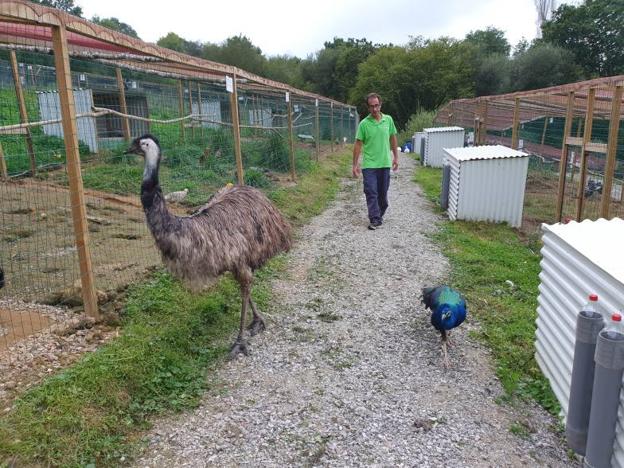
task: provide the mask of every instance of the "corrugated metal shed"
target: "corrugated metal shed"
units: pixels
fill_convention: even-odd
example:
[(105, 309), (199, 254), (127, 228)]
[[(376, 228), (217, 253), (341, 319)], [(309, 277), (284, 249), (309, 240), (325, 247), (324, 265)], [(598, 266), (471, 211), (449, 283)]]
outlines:
[(452, 167), (449, 186), (449, 205), (447, 210), (450, 220), (460, 219), (478, 221), (506, 222), (515, 227), (521, 226), (525, 186), (529, 159), (528, 154), (499, 145), (485, 146), (443, 149), (446, 155), (445, 161)]
[[(37, 94), (40, 114), (43, 121), (61, 119), (60, 100), (57, 92), (38, 92)], [(96, 126), (96, 122), (94, 117), (83, 117), (77, 119), (77, 123), (78, 139), (87, 144), (92, 152), (96, 153), (98, 149)], [(93, 105), (93, 97), (91, 89), (74, 89), (75, 110), (77, 114), (90, 113)], [(44, 134), (63, 138), (63, 131), (61, 123), (43, 125)]]
[(412, 142), (413, 152), (420, 154), (421, 150), (421, 142), (424, 137), (425, 139), (425, 132), (417, 132), (413, 134), (412, 138)]
[[(563, 414), (567, 414), (574, 349), (577, 314), (591, 292), (599, 295), (599, 306), (607, 313), (621, 311), (624, 306), (624, 260), (621, 247), (624, 236), (624, 220), (615, 218), (609, 221), (602, 219), (595, 221), (586, 220), (580, 223), (572, 222), (567, 224), (543, 225), (543, 244), (537, 314), (536, 349), (536, 359), (561, 405)], [(624, 418), (621, 398), (612, 466), (624, 467)]]
[(464, 129), (461, 127), (437, 127), (433, 128), (428, 128), (424, 129), (425, 137), (425, 152), (423, 161), (425, 166), (438, 167), (442, 167), (444, 158), (444, 148), (454, 148), (463, 147), (464, 143)]

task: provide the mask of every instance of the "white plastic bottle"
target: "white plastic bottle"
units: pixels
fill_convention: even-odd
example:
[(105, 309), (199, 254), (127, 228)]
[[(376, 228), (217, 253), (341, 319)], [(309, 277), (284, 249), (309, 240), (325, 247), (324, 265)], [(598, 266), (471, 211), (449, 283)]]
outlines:
[(622, 327), (622, 314), (616, 312), (611, 315), (610, 321), (606, 325), (604, 329), (601, 333), (606, 338), (612, 340), (616, 340), (624, 338)]
[(588, 318), (595, 318), (597, 313), (601, 316), (598, 304), (598, 296), (595, 294), (590, 294), (588, 297), (588, 302), (584, 304), (584, 305), (581, 309), (580, 313), (584, 316)]

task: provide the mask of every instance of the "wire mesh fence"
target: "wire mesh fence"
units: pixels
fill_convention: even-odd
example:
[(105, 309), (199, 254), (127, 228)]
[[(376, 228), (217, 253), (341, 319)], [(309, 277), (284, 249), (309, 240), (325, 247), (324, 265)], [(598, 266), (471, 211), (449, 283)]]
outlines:
[(467, 133), (466, 141), (476, 144), (500, 144), (525, 151), (530, 155), (530, 160), (525, 192), (522, 230), (531, 235), (538, 235), (541, 223), (553, 223), (573, 219), (577, 220), (621, 216), (624, 212), (623, 195), (624, 177), (624, 133), (621, 128), (621, 100), (624, 77), (617, 76), (527, 92), (452, 101), (439, 110), (436, 116), (436, 125), (458, 125), (464, 127)]
[[(144, 163), (137, 157), (124, 154), (131, 139), (149, 133), (159, 138), (163, 156), (158, 176), (170, 209), (181, 216), (192, 212), (227, 183), (242, 183), (270, 191), (293, 182), (338, 145), (353, 141), (357, 116), (353, 107), (252, 75), (244, 71), (159, 48), (43, 7), (18, 1), (9, 6), (0, 4), (0, 165), (0, 266), (7, 282), (0, 292), (0, 338), (21, 326), (19, 315), (11, 315), (2, 299), (29, 301), (84, 307), (85, 287), (100, 300), (145, 276), (161, 260), (145, 222), (139, 196)], [(66, 138), (69, 118), (75, 122), (76, 150), (72, 146), (73, 135)], [(66, 80), (74, 101), (69, 102), (60, 83)], [(67, 77), (61, 58), (66, 50)], [(71, 172), (74, 159), (78, 161), (77, 171)], [(82, 225), (77, 218), (82, 209)]]

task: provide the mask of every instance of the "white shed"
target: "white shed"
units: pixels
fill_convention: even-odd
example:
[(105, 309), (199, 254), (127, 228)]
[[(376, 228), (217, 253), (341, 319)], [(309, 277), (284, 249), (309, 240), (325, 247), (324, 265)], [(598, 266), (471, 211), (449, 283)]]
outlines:
[[(624, 305), (624, 263), (620, 254), (624, 230), (624, 220), (616, 218), (610, 220), (600, 219), (596, 221), (571, 222), (567, 224), (542, 225), (543, 242), (536, 326), (536, 359), (560, 404), (563, 415), (567, 416), (575, 341), (577, 314), (592, 292), (599, 296), (598, 305), (607, 313), (621, 310)], [(619, 417), (616, 427), (616, 437), (611, 467), (624, 467), (624, 412), (620, 401)]]
[(421, 143), (423, 140), (425, 136), (425, 132), (417, 132), (413, 134), (412, 138), (412, 142), (413, 152), (420, 155), (421, 151)]
[(447, 212), (451, 220), (460, 219), (476, 221), (506, 222), (515, 227), (521, 226), (526, 181), (529, 158), (529, 154), (499, 145), (487, 146), (452, 148), (445, 148), (446, 160), (451, 167), (450, 175)]
[(424, 165), (434, 167), (442, 167), (445, 155), (444, 148), (456, 148), (464, 146), (464, 128), (456, 126), (454, 127), (442, 127), (428, 128), (424, 129), (425, 137), (425, 154), (421, 156)]

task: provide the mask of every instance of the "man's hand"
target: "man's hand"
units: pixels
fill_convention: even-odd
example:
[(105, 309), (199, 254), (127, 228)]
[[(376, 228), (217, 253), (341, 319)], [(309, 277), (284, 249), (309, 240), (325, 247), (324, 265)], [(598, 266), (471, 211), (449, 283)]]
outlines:
[(399, 165), (398, 155), (394, 155), (392, 163), (392, 170), (397, 172)]
[(352, 165), (352, 174), (354, 178), (358, 178), (360, 176), (361, 172), (361, 169), (359, 161), (358, 163)]

